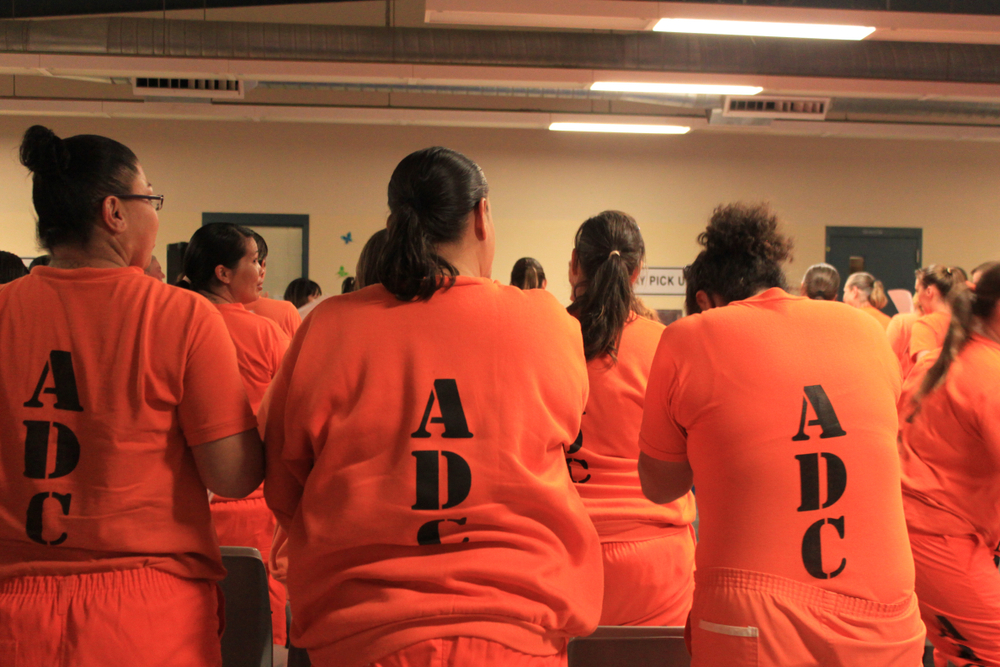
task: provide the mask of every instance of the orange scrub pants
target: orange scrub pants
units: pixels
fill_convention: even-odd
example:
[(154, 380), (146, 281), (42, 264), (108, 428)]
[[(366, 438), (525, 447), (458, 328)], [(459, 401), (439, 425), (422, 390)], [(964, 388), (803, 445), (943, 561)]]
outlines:
[[(535, 656), (522, 653), (497, 642), (475, 637), (448, 637), (419, 642), (371, 663), (370, 667), (468, 667), (474, 665), (478, 667), (567, 667), (567, 655), (565, 650), (558, 654), (546, 656)], [(320, 665), (313, 663), (317, 667), (334, 667)]]
[(910, 532), (910, 538), (916, 573), (916, 587), (921, 615), (927, 628), (928, 637), (935, 648), (934, 657), (936, 667), (944, 667), (949, 661), (958, 666), (1000, 665), (1000, 575), (993, 559), (993, 550), (974, 535), (962, 536), (932, 535)]
[(220, 546), (246, 546), (258, 549), (268, 572), (268, 583), (271, 611), (273, 643), (284, 646), (287, 640), (286, 619), (286, 609), (287, 593), (285, 586), (270, 575), (269, 557), (274, 537), (276, 520), (263, 497), (211, 503), (212, 515)]
[(599, 624), (604, 625), (684, 626), (691, 607), (694, 588), (694, 565), (695, 543), (692, 526), (684, 526), (665, 536), (643, 541), (630, 542), (609, 542), (602, 545), (604, 564), (604, 594), (602, 614)]
[(152, 568), (62, 576), (27, 576), (0, 580), (0, 666), (20, 667), (220, 667), (222, 663), (220, 641), (221, 617), (220, 590), (214, 582), (184, 579)]
[(690, 627), (692, 667), (856, 667), (862, 665), (885, 667), (915, 667), (920, 665), (924, 650), (925, 630), (920, 618), (915, 594), (898, 603), (885, 604), (839, 594), (771, 574), (724, 568), (698, 570)]

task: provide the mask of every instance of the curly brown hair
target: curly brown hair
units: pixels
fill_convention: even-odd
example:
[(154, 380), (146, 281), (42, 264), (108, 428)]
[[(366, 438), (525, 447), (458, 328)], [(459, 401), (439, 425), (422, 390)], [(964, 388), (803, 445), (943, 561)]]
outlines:
[(726, 303), (748, 298), (765, 289), (776, 287), (787, 289), (782, 264), (790, 259), (794, 242), (779, 231), (778, 220), (767, 204), (736, 203), (716, 208), (705, 231), (698, 236), (698, 243), (705, 248), (685, 271), (687, 290), (686, 306), (689, 314), (700, 312), (695, 296), (701, 290), (718, 297)]

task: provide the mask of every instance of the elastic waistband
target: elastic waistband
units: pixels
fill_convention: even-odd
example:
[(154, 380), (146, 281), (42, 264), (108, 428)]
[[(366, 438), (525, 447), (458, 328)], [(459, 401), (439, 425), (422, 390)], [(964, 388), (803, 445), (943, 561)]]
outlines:
[(834, 592), (772, 574), (728, 568), (698, 569), (695, 573), (696, 587), (716, 587), (749, 591), (770, 593), (807, 606), (819, 608), (834, 614), (862, 615), (872, 617), (894, 617), (906, 613), (913, 608), (916, 603), (913, 593), (893, 603), (882, 603), (872, 600), (854, 597)]
[(170, 590), (196, 583), (200, 581), (184, 579), (175, 575), (150, 567), (142, 568), (61, 576), (23, 576), (0, 580), (0, 595), (56, 596), (70, 594), (81, 594), (111, 591), (130, 593), (153, 589), (162, 590)]

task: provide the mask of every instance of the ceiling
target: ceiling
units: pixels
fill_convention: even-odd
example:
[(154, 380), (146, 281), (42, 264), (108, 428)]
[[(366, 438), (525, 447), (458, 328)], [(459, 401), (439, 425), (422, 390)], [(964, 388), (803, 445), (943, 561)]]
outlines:
[[(220, 0), (0, 0), (0, 31), (0, 114), (291, 122), (405, 124), (546, 129), (553, 122), (607, 122), (685, 125), (690, 131), (1000, 141), (1000, 2), (967, 0), (784, 0), (710, 3), (615, 0), (373, 0), (309, 3)], [(662, 17), (867, 25), (876, 31), (860, 42), (662, 33), (649, 30)], [(741, 85), (762, 87), (761, 97), (823, 100), (823, 116), (761, 114), (729, 115), (726, 97), (718, 94), (664, 94), (597, 92), (589, 89), (596, 81)], [(135, 79), (151, 80), (172, 87), (135, 89)]]

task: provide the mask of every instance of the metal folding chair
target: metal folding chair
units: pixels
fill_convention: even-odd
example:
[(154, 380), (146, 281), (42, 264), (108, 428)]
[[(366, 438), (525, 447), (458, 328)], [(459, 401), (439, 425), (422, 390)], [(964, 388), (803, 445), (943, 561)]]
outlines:
[(249, 547), (221, 547), (223, 565), (227, 571), (227, 577), (220, 583), (225, 597), (225, 631), (222, 638), (223, 667), (271, 667), (273, 658), (271, 613), (266, 570), (259, 551)]

